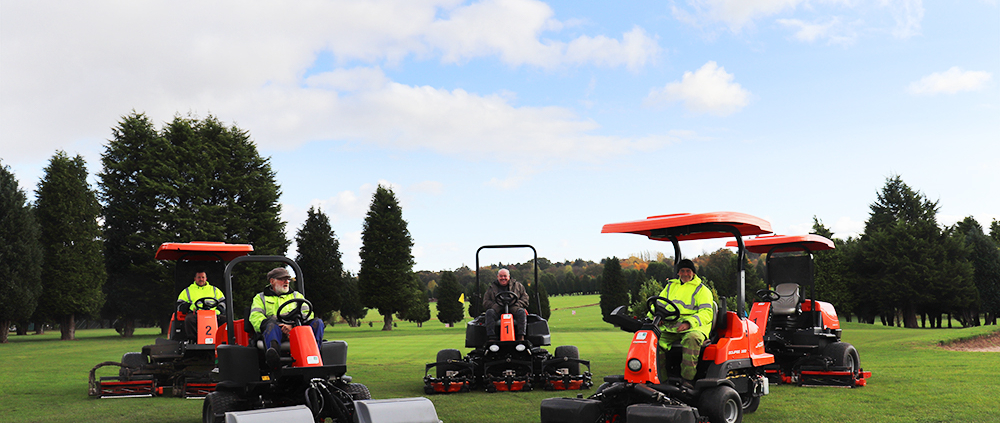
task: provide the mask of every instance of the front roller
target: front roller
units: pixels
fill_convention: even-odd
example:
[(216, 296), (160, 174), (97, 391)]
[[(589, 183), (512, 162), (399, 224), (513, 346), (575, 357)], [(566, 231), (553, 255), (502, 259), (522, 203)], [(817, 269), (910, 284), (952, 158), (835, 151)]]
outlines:
[[(607, 407), (603, 401), (595, 399), (575, 398), (548, 398), (541, 401), (541, 423), (565, 423), (621, 421), (621, 416), (612, 409)], [(641, 403), (629, 405), (625, 410), (625, 421), (632, 423), (697, 423), (702, 421), (697, 409), (683, 404), (653, 404)]]

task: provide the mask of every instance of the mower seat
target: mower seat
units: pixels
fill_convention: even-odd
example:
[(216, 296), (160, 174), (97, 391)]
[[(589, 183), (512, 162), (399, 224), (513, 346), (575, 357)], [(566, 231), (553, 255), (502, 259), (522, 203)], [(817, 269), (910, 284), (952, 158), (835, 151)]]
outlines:
[(771, 303), (771, 313), (778, 316), (786, 316), (798, 314), (798, 307), (800, 299), (800, 289), (798, 284), (792, 283), (783, 283), (775, 286), (775, 291), (780, 295), (780, 299)]
[[(257, 333), (250, 321), (250, 306), (247, 306), (244, 322), (244, 331), (248, 334), (249, 344), (250, 346), (254, 346), (262, 353), (268, 349), (268, 346), (264, 346), (263, 336)], [(282, 355), (286, 355), (290, 354), (291, 349), (289, 341), (283, 341), (280, 346), (279, 351)]]

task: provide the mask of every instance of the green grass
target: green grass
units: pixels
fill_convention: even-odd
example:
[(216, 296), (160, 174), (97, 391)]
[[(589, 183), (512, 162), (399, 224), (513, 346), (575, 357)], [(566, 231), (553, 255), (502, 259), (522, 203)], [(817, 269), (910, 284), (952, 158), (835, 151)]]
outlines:
[[(906, 329), (844, 322), (844, 340), (858, 347), (864, 369), (874, 372), (867, 387), (851, 389), (774, 386), (756, 413), (745, 416), (745, 422), (977, 422), (1000, 421), (997, 404), (1000, 397), (1000, 353), (950, 351), (938, 348), (938, 342), (970, 337), (993, 331), (996, 327), (957, 329)], [(0, 422), (200, 422), (201, 401), (165, 397), (134, 399), (95, 399), (87, 397), (87, 374), (99, 362), (119, 359), (122, 354), (154, 342), (158, 334), (156, 329), (141, 329), (133, 339), (122, 339), (111, 330), (77, 330), (78, 341), (59, 341), (57, 330), (44, 335), (10, 336), (10, 343), (0, 347)], [(345, 339), (349, 344), (349, 374), (369, 387), (375, 398), (423, 396), (424, 364), (434, 360), (437, 349), (458, 348), (464, 352), (464, 327), (446, 328), (434, 319), (420, 328), (406, 321), (390, 332), (380, 332), (380, 315), (372, 327), (350, 328), (343, 324), (328, 328), (326, 339)], [(618, 374), (631, 336), (601, 321), (599, 306), (585, 307), (598, 301), (597, 296), (552, 297), (553, 314), (550, 320), (553, 346), (570, 344), (578, 346), (582, 358), (591, 360), (593, 372), (598, 381), (605, 375)], [(535, 391), (520, 393), (481, 393), (431, 396), (440, 418), (446, 422), (538, 422), (539, 404), (543, 398), (577, 393)], [(114, 368), (104, 368), (105, 376), (115, 373)]]

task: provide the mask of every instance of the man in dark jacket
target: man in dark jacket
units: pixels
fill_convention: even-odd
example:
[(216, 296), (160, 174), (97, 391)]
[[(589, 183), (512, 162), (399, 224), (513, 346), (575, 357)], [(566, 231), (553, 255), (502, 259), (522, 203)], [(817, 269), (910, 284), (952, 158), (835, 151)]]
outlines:
[(529, 298), (523, 284), (510, 278), (510, 272), (506, 269), (499, 269), (496, 282), (491, 283), (483, 298), (483, 307), (486, 313), (486, 324), (487, 334), (490, 340), (497, 340), (496, 326), (500, 316), (507, 309), (502, 305), (497, 303), (496, 296), (503, 291), (512, 291), (517, 298), (516, 302), (510, 305), (509, 311), (513, 315), (516, 339), (523, 340), (526, 328), (527, 307)]

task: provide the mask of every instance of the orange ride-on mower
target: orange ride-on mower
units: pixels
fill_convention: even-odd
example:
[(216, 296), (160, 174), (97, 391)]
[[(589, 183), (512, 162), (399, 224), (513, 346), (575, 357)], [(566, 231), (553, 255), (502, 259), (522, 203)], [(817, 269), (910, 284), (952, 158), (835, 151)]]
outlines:
[[(815, 300), (816, 294), (812, 252), (833, 249), (835, 244), (825, 237), (811, 234), (796, 236), (773, 235), (744, 240), (746, 249), (752, 252), (766, 254), (766, 288), (757, 292), (760, 302), (755, 302), (751, 308), (750, 319), (766, 330), (764, 337), (765, 349), (775, 356), (775, 363), (766, 367), (766, 373), (771, 383), (787, 383), (800, 385), (849, 387), (864, 386), (871, 373), (861, 370), (859, 354), (851, 344), (841, 341), (841, 330), (838, 315), (832, 304)], [(811, 299), (806, 299), (803, 295), (806, 291)]]
[[(438, 423), (436, 411), (430, 401), (423, 398), (388, 400), (372, 400), (368, 389), (364, 384), (352, 383), (352, 378), (346, 374), (347, 343), (343, 341), (327, 341), (317, 344), (312, 328), (305, 323), (312, 306), (308, 299), (298, 298), (281, 304), (277, 312), (279, 321), (293, 326), (288, 341), (281, 344), (279, 355), (268, 360), (262, 336), (251, 333), (241, 339), (234, 331), (227, 333), (226, 343), (218, 347), (218, 366), (214, 375), (218, 382), (215, 391), (205, 396), (202, 415), (204, 423), (263, 422), (309, 422), (331, 420), (336, 423), (358, 422), (363, 423)], [(305, 278), (296, 262), (283, 256), (244, 256), (231, 261), (225, 269), (226, 313), (227, 325), (245, 333), (253, 331), (248, 319), (235, 320), (232, 306), (232, 271), (235, 266), (247, 262), (274, 262), (290, 265), (296, 277), (296, 290), (305, 295)]]
[[(488, 392), (507, 391), (527, 391), (539, 386), (547, 390), (567, 390), (586, 389), (592, 386), (589, 360), (580, 360), (578, 349), (573, 345), (558, 346), (552, 355), (543, 347), (551, 344), (547, 321), (537, 314), (527, 314), (525, 333), (520, 341), (515, 335), (512, 315), (508, 313), (501, 314), (497, 330), (498, 340), (488, 340), (484, 313), (467, 323), (465, 347), (473, 349), (464, 358), (458, 349), (445, 349), (438, 352), (436, 362), (427, 364), (425, 368), (425, 394), (467, 392), (472, 389), (482, 389)], [(476, 277), (477, 293), (469, 300), (481, 303), (482, 299), (479, 289), (479, 253), (484, 249), (509, 248), (530, 248), (534, 253), (534, 280), (538, 283), (537, 251), (531, 245), (490, 245), (478, 248), (476, 258)], [(511, 292), (500, 292), (495, 301), (506, 309), (516, 303), (517, 297)], [(580, 364), (587, 366), (587, 370), (581, 373)]]
[(634, 334), (624, 362), (624, 374), (604, 377), (604, 383), (588, 398), (548, 398), (541, 402), (541, 423), (591, 422), (620, 423), (659, 422), (664, 423), (740, 423), (744, 413), (754, 412), (760, 404), (760, 397), (768, 393), (767, 379), (764, 375), (764, 366), (773, 363), (773, 356), (765, 352), (763, 346), (763, 330), (746, 318), (744, 300), (745, 286), (743, 236), (771, 233), (768, 221), (740, 213), (720, 212), (713, 213), (654, 216), (644, 220), (604, 225), (602, 233), (633, 233), (673, 243), (676, 263), (682, 259), (678, 241), (733, 237), (739, 242), (737, 312), (728, 311), (723, 298), (717, 306), (710, 336), (703, 347), (692, 389), (682, 387), (679, 369), (680, 347), (674, 346), (667, 353), (658, 347), (660, 322), (669, 322), (677, 318), (679, 311), (675, 304), (661, 297), (652, 297), (646, 300), (652, 316), (629, 316), (625, 306), (618, 307), (605, 320), (626, 331)]
[[(163, 395), (165, 387), (171, 388), (172, 395), (185, 398), (201, 398), (214, 390), (215, 384), (210, 377), (210, 372), (215, 366), (216, 348), (223, 340), (226, 329), (225, 324), (218, 328), (215, 309), (222, 306), (213, 298), (191, 298), (195, 311), (187, 313), (187, 303), (172, 314), (167, 339), (158, 338), (154, 344), (144, 346), (141, 352), (128, 352), (123, 355), (121, 362), (103, 362), (90, 371), (90, 395), (102, 398)], [(193, 274), (198, 270), (207, 273), (209, 283), (222, 281), (225, 262), (252, 252), (254, 247), (244, 244), (228, 244), (220, 242), (193, 242), (189, 243), (164, 243), (157, 249), (155, 259), (175, 261), (174, 292), (181, 292), (191, 283)], [(120, 369), (117, 377), (96, 377), (96, 370), (104, 366), (116, 366)], [(197, 319), (197, 336), (188, 340), (184, 330), (185, 319)]]

